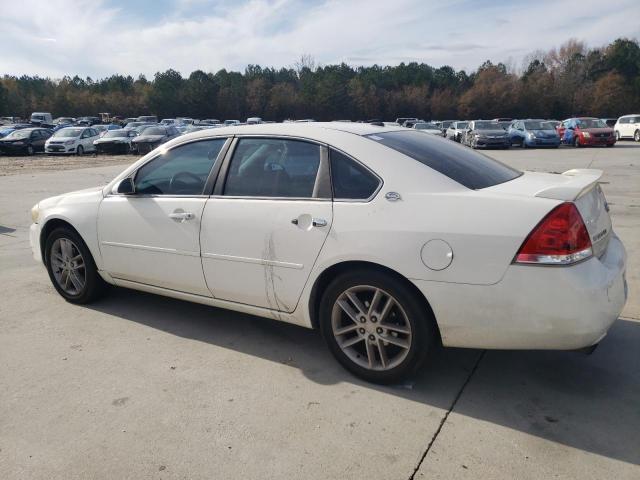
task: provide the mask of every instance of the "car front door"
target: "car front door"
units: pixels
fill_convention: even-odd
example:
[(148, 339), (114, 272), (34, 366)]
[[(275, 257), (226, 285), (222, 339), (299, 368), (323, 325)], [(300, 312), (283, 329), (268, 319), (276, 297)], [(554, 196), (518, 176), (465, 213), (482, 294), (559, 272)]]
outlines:
[(213, 178), (226, 138), (218, 138), (197, 141), (180, 145), (158, 155), (138, 169), (133, 176), (134, 193), (126, 195), (115, 193), (106, 196), (100, 207), (98, 219), (98, 233), (104, 268), (115, 280), (125, 280), (203, 296), (211, 296), (204, 279), (200, 255), (200, 233), (202, 213), (212, 184)]
[(213, 195), (208, 201), (203, 214), (201, 235), (202, 261), (207, 284), (215, 298), (290, 313), (295, 309), (302, 291), (330, 229), (332, 220), (332, 206), (326, 147), (311, 142), (282, 138), (256, 138), (245, 137), (236, 139), (224, 166)]

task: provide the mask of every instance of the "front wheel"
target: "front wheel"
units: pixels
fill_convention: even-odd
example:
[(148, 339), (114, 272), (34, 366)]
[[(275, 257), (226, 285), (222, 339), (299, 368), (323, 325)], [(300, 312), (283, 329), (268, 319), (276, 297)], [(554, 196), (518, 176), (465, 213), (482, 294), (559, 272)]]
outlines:
[(640, 130), (636, 130), (634, 134), (634, 141), (639, 142), (640, 142)]
[(105, 291), (107, 286), (98, 273), (97, 269), (90, 252), (81, 237), (73, 229), (66, 227), (61, 227), (56, 229), (47, 237), (45, 245), (45, 264), (54, 287), (63, 298), (72, 303), (82, 304), (90, 302), (100, 297)]
[(81, 145), (77, 147), (76, 152), (78, 156), (82, 156), (84, 153), (84, 149), (82, 145)]
[(616, 141), (619, 141), (620, 139), (620, 135), (619, 131), (615, 131), (615, 137)]
[(389, 275), (372, 270), (362, 270), (338, 276), (329, 286), (322, 297), (319, 314), (321, 330), (331, 352), (341, 365), (353, 374), (370, 382), (385, 384), (398, 382), (415, 372), (423, 363), (436, 342), (437, 335), (434, 320), (425, 306), (401, 280)]
[(31, 156), (34, 155), (35, 151), (33, 146), (32, 145), (28, 145), (26, 151), (27, 155)]
[(576, 148), (580, 148), (581, 146), (580, 142), (578, 137), (576, 136), (573, 141), (573, 146)]

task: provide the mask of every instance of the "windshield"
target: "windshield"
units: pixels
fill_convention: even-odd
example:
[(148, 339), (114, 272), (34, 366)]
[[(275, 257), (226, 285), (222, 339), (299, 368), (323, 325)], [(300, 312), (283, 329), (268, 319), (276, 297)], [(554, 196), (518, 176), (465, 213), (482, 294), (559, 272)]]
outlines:
[(467, 128), (468, 124), (468, 122), (457, 122), (454, 126), (454, 128), (461, 129), (463, 129)]
[(144, 130), (144, 135), (165, 135), (167, 131), (163, 128), (159, 127), (149, 127)]
[(430, 135), (424, 135), (418, 132), (408, 130), (402, 131), (385, 132), (365, 136), (409, 157), (410, 157), (470, 189), (480, 189), (506, 182), (520, 176), (521, 172), (486, 156), (453, 142)]
[(529, 130), (550, 130), (554, 128), (548, 123), (550, 122), (538, 121), (525, 121), (524, 124), (526, 129)]
[(599, 119), (578, 119), (576, 123), (581, 128), (606, 128), (607, 126), (605, 122), (603, 120)]
[(6, 136), (5, 138), (8, 139), (20, 139), (29, 138), (31, 132), (27, 130), (28, 131), (22, 130), (16, 130)]
[(53, 136), (56, 137), (71, 138), (80, 136), (83, 131), (83, 129), (73, 128), (66, 128), (56, 131)]
[(445, 129), (443, 128), (447, 128), (454, 122), (450, 121), (443, 121), (441, 124), (442, 128)]
[(121, 129), (116, 129), (118, 130), (110, 130), (105, 134), (103, 138), (126, 137), (130, 134), (126, 131)]
[(478, 122), (474, 122), (474, 128), (477, 130), (497, 130), (502, 128), (500, 124), (498, 122), (488, 121), (482, 121)]

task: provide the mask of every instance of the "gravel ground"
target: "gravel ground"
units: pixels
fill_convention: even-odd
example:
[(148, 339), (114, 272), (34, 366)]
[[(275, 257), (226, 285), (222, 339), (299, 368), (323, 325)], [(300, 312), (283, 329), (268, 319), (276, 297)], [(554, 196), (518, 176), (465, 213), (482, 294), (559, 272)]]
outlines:
[(0, 156), (0, 176), (14, 175), (19, 174), (66, 170), (97, 167), (122, 164), (129, 164), (138, 159), (138, 156), (124, 155), (91, 155), (91, 154), (80, 156), (75, 155), (65, 156), (53, 156), (41, 154), (33, 156)]

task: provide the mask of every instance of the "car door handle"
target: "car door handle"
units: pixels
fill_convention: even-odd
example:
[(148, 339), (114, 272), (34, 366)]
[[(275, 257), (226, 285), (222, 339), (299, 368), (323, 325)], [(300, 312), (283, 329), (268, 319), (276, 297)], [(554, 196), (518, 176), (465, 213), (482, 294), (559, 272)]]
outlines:
[[(311, 219), (311, 225), (315, 227), (322, 227), (327, 226), (327, 221), (324, 219), (315, 217)], [(299, 218), (292, 218), (291, 223), (295, 225), (299, 225)], [(304, 226), (304, 221), (303, 224)]]
[(181, 223), (187, 220), (191, 220), (196, 217), (193, 213), (189, 212), (174, 212), (170, 214), (169, 215), (170, 218)]

